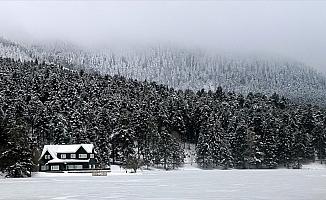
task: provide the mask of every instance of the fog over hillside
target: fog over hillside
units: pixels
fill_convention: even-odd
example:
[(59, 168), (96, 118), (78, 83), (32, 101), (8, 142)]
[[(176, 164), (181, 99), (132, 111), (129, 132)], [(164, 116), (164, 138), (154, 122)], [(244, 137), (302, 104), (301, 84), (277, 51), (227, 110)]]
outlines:
[(94, 2), (80, 1), (57, 2), (49, 1), (44, 2), (36, 1), (29, 2), (21, 1), (10, 2), (3, 0), (0, 4), (0, 34), (9, 39), (19, 41), (61, 40), (89, 46), (104, 46), (108, 47), (125, 45), (130, 46), (167, 43), (186, 47), (211, 49), (231, 53), (244, 53), (282, 56), (305, 63), (321, 71), (325, 72), (326, 59), (323, 52), (326, 52), (326, 29), (324, 25), (326, 21), (326, 16), (325, 12), (326, 2), (318, 1), (298, 3), (294, 1), (280, 2), (263, 1), (231, 2), (223, 1), (187, 2), (183, 1), (153, 2), (131, 1), (116, 2), (108, 1), (98, 1)]
[(326, 60), (323, 54), (326, 50), (326, 31), (324, 27), (326, 16), (323, 11), (326, 6), (326, 2), (303, 2), (299, 4), (295, 2), (234, 2), (218, 1), (192, 2), (162, 1), (148, 2), (135, 1), (111, 2), (102, 1), (90, 2), (84, 1), (54, 2), (0, 2), (0, 35), (7, 39), (1, 41), (1, 56), (27, 60), (38, 58), (45, 61), (58, 63), (75, 69), (92, 70), (102, 74), (119, 75), (139, 80), (155, 81), (177, 89), (208, 90), (215, 91), (219, 85), (226, 90), (246, 94), (250, 92), (258, 92), (271, 95), (275, 92), (299, 102), (323, 105), (326, 93), (325, 65)]
[(144, 81), (153, 81), (160, 84), (164, 84), (175, 89), (199, 91), (203, 89), (207, 91), (216, 91), (220, 85), (226, 91), (239, 93), (246, 95), (250, 92), (260, 93), (268, 95), (275, 93), (285, 96), (298, 103), (307, 103), (325, 106), (326, 90), (326, 79), (324, 75), (309, 67), (302, 63), (279, 57), (239, 55), (222, 53), (218, 54), (211, 51), (189, 48), (182, 48), (171, 45), (166, 46), (162, 45), (127, 48), (113, 49), (97, 49), (81, 47), (65, 42), (60, 42), (42, 43), (31, 45), (22, 44), (2, 39), (0, 42), (0, 56), (29, 61), (36, 59), (43, 62), (58, 64), (67, 68), (79, 71), (80, 70), (99, 73), (105, 75), (121, 75), (128, 78)]

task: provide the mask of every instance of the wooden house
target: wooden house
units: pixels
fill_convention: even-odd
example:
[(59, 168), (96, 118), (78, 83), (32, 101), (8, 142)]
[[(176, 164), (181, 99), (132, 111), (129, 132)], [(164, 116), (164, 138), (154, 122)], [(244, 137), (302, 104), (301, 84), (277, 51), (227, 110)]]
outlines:
[(39, 160), (39, 171), (54, 171), (52, 172), (68, 171), (87, 170), (96, 169), (99, 167), (95, 157), (94, 144), (75, 144), (73, 145), (45, 145)]

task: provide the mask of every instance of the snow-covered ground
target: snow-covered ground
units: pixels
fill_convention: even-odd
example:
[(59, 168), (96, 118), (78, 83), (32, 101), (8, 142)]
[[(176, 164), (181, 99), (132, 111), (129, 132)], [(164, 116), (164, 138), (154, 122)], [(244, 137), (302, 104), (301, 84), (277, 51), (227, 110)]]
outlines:
[(322, 169), (308, 170), (290, 170), (284, 169), (272, 170), (185, 170), (192, 168), (190, 167), (184, 170), (166, 171), (144, 171), (136, 174), (128, 173), (117, 173), (104, 177), (94, 177), (85, 175), (81, 176), (36, 176), (32, 178), (14, 179), (0, 179), (0, 199), (32, 199), (30, 200), (40, 199), (146, 199), (150, 200), (155, 199), (221, 199), (256, 200), (261, 199), (286, 200), (290, 199), (297, 200), (314, 200), (325, 199), (326, 193), (326, 170)]

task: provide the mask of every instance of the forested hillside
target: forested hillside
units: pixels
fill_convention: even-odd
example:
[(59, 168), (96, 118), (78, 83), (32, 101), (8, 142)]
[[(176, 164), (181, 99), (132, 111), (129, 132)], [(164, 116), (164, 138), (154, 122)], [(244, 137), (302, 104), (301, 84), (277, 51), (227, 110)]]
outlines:
[(221, 54), (217, 52), (168, 46), (152, 46), (115, 49), (110, 49), (102, 48), (98, 49), (82, 48), (68, 43), (60, 42), (53, 42), (43, 43), (36, 45), (24, 45), (4, 40), (0, 41), (4, 47), (0, 52), (0, 56), (11, 57), (17, 59), (25, 60), (36, 59), (43, 60), (49, 63), (59, 63), (73, 69), (89, 71), (95, 71), (104, 75), (107, 74), (112, 76), (119, 75), (129, 78), (140, 80), (154, 81), (160, 84), (164, 84), (170, 87), (183, 90), (190, 89), (195, 91), (203, 89), (208, 90), (215, 90), (220, 86), (226, 91), (232, 91), (246, 95), (250, 92), (271, 95), (275, 92), (288, 98), (297, 103), (305, 103), (316, 104), (326, 106), (324, 99), (326, 99), (326, 80), (325, 76), (308, 67), (303, 64), (285, 59), (280, 59), (258, 56), (241, 56)]
[(0, 57), (11, 58), (15, 59), (16, 60), (22, 60), (29, 61), (33, 60), (33, 55), (32, 51), (17, 43), (4, 39), (0, 37)]
[(184, 142), (196, 144), (197, 162), (201, 168), (275, 168), (281, 165), (291, 168), (299, 168), (301, 163), (325, 158), (326, 142), (326, 114), (324, 109), (316, 106), (295, 104), (277, 94), (269, 96), (259, 93), (251, 93), (247, 95), (231, 92), (225, 92), (221, 86), (213, 91), (174, 90), (173, 88), (153, 82), (139, 81), (118, 76), (101, 75), (97, 73), (87, 73), (82, 70), (74, 71), (63, 66), (49, 65), (37, 61), (27, 62), (14, 61), (8, 58), (0, 58), (0, 169), (15, 177), (26, 175), (37, 162), (38, 153), (44, 144), (94, 143), (98, 152), (98, 159), (102, 164), (113, 163), (126, 164), (130, 159), (149, 166), (155, 165), (170, 169), (182, 165), (184, 154)]

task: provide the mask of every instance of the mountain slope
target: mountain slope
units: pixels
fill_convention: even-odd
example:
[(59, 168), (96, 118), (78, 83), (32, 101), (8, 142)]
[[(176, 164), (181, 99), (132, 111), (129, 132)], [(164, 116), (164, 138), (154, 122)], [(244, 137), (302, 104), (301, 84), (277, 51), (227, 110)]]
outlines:
[(308, 106), (294, 104), (276, 94), (269, 96), (250, 93), (246, 96), (224, 91), (219, 87), (216, 92), (194, 91), (177, 91), (167, 86), (145, 81), (138, 81), (119, 76), (112, 76), (68, 70), (60, 66), (34, 62), (21, 62), (0, 58), (0, 67), (3, 72), (0, 76), (0, 170), (7, 171), (10, 176), (18, 176), (24, 173), (28, 174), (32, 164), (37, 164), (37, 152), (46, 144), (60, 144), (93, 143), (97, 149), (97, 158), (100, 163), (105, 164), (113, 163), (128, 166), (128, 163), (136, 161), (148, 166), (159, 166), (168, 169), (182, 165), (184, 158), (184, 143), (196, 144), (196, 163), (203, 168), (275, 168), (280, 165), (297, 168), (303, 163), (317, 158), (325, 159), (326, 139), (326, 112), (317, 106)]
[(15, 59), (16, 60), (24, 60), (29, 61), (33, 59), (32, 57), (32, 53), (26, 48), (19, 44), (5, 39), (0, 37), (0, 57), (2, 57), (6, 58), (6, 57)]
[[(66, 43), (56, 43), (26, 46), (18, 50), (17, 55), (25, 55), (26, 49), (28, 49), (30, 55), (27, 59), (31, 57), (68, 66), (73, 66), (73, 68), (96, 71), (102, 74), (119, 75), (139, 80), (153, 81), (164, 84), (174, 88), (183, 90), (187, 89), (196, 90), (202, 89), (215, 91), (219, 85), (227, 91), (234, 91), (245, 95), (249, 92), (258, 92), (270, 95), (275, 92), (285, 96), (298, 103), (308, 103), (326, 106), (326, 80), (325, 76), (308, 67), (301, 63), (291, 62), (281, 59), (275, 59), (219, 55), (214, 54), (198, 50), (174, 48), (175, 47), (152, 47), (117, 50), (94, 50), (82, 48)], [(13, 49), (17, 49), (15, 45)]]

